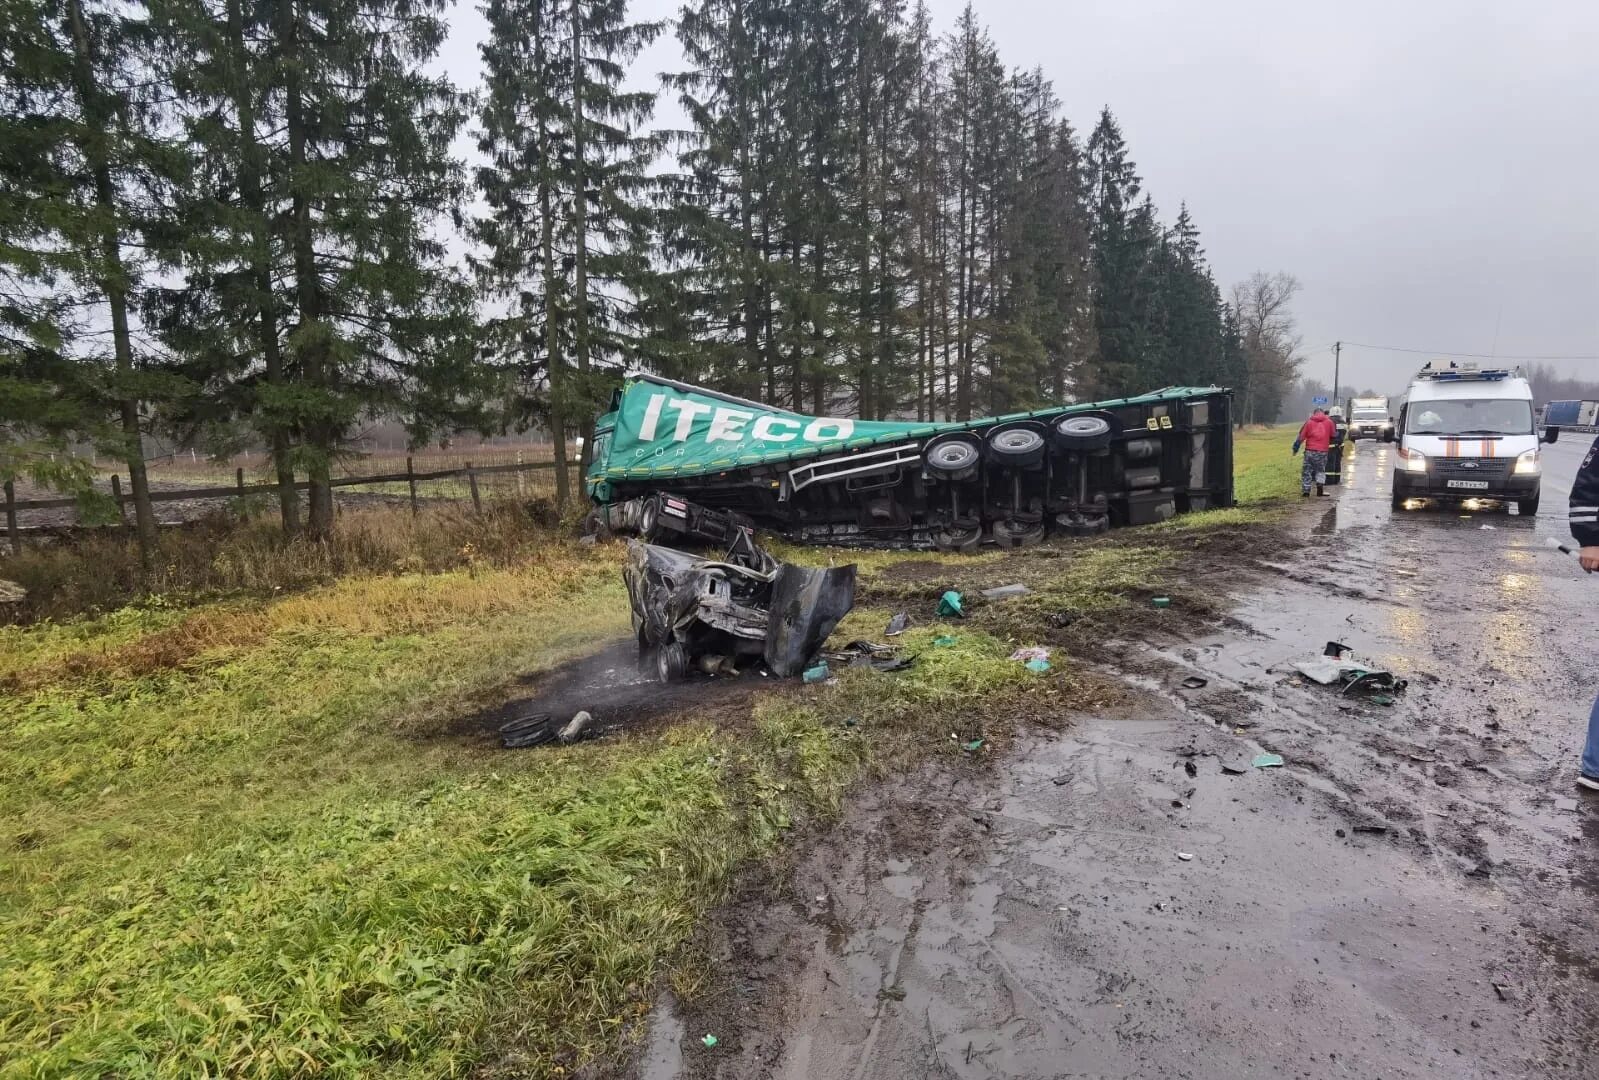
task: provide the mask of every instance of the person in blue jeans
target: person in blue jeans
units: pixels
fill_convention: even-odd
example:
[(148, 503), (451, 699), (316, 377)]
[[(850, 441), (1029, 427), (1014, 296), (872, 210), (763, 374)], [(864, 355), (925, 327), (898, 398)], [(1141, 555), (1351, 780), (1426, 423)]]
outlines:
[[(1579, 556), (1583, 569), (1589, 573), (1599, 572), (1599, 440), (1596, 440), (1585, 459), (1572, 488), (1570, 503), (1570, 525), (1573, 536), (1581, 546)], [(1591, 715), (1578, 783), (1585, 788), (1599, 791), (1599, 701), (1596, 701)]]

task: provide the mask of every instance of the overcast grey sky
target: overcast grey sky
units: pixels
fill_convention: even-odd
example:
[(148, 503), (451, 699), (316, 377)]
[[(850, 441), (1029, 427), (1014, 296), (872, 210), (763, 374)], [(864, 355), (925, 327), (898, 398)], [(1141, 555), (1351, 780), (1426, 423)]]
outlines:
[[(1297, 303), (1308, 373), (1331, 382), (1333, 340), (1443, 351), (1599, 357), (1599, 1), (1565, 0), (1523, 5), (1477, 0), (1354, 0), (1311, 4), (1264, 0), (1082, 0), (984, 0), (975, 6), (1009, 66), (1044, 69), (1080, 130), (1089, 128), (1104, 103), (1118, 116), (1144, 182), (1169, 222), (1186, 199), (1223, 289), (1257, 269), (1289, 271), (1304, 285)], [(1345, 347), (1344, 381), (1398, 391), (1423, 358)], [(460, 84), (476, 84), (482, 19), (470, 2), (457, 9), (445, 61)], [(638, 81), (678, 67), (676, 41), (667, 36), (639, 61)], [(669, 18), (681, 7), (670, 0), (634, 0), (636, 18)], [(942, 32), (952, 26), (965, 0), (928, 0)], [(1599, 380), (1599, 358), (1559, 365)], [(675, 123), (676, 108), (662, 100), (662, 118)]]

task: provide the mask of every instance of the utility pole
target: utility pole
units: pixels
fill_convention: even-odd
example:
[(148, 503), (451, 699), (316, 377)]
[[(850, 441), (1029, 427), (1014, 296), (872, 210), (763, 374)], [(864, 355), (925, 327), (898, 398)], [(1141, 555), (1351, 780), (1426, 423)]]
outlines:
[(1338, 404), (1341, 360), (1341, 341), (1335, 343), (1335, 373), (1332, 391), (1332, 397), (1334, 406)]

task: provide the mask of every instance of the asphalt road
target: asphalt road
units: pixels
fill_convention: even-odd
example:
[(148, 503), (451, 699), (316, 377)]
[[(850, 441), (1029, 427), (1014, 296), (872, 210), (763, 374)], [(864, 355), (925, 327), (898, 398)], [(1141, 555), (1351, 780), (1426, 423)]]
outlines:
[[(803, 854), (781, 892), (739, 899), (721, 916), (710, 946), (721, 988), (689, 1008), (662, 1003), (632, 1077), (815, 1080), (1319, 1077), (1596, 1077), (1599, 1054), (1599, 801), (1572, 786), (1589, 706), (1599, 689), (1599, 581), (1542, 543), (1561, 535), (1570, 483), (1591, 439), (1571, 439), (1548, 449), (1542, 514), (1536, 523), (1498, 507), (1390, 511), (1389, 445), (1360, 444), (1334, 497), (1302, 507), (1299, 534), (1282, 552), (1250, 563), (1224, 628), (1194, 640), (1156, 635), (1122, 642), (1112, 672), (1139, 690), (1132, 703), (1023, 740), (988, 774), (938, 768), (877, 786), (851, 803), (842, 825)], [(1410, 681), (1393, 704), (1347, 699), (1298, 675), (1293, 663), (1317, 657), (1332, 639)], [(1260, 752), (1282, 755), (1282, 768), (1251, 767)]]

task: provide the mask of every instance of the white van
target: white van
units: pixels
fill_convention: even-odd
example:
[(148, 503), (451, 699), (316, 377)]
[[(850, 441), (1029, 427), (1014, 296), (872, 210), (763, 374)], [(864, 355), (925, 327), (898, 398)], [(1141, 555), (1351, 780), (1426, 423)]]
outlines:
[[(1403, 510), (1407, 500), (1480, 498), (1515, 502), (1522, 516), (1536, 515), (1541, 491), (1541, 461), (1531, 387), (1518, 369), (1483, 369), (1477, 365), (1438, 361), (1426, 365), (1412, 381), (1400, 410), (1395, 439), (1399, 447), (1393, 471), (1392, 506)], [(1556, 442), (1559, 429), (1548, 429), (1543, 441)]]

